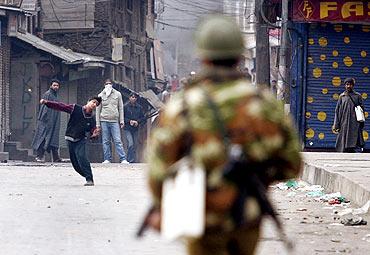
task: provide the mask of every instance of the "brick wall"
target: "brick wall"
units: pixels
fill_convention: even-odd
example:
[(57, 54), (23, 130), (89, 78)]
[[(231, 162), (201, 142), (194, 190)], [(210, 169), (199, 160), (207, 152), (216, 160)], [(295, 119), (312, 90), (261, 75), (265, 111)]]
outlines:
[(90, 30), (80, 31), (76, 30), (69, 32), (60, 32), (44, 31), (44, 39), (54, 44), (67, 48), (71, 49), (75, 51), (103, 57), (110, 58), (111, 56), (111, 38), (110, 9), (110, 2), (96, 2), (95, 5), (94, 21), (95, 28)]
[(7, 23), (5, 20), (1, 20), (1, 35), (0, 58), (0, 143), (5, 142), (10, 134), (10, 112), (9, 108), (10, 96), (9, 90), (10, 86), (10, 40), (7, 36)]
[[(111, 37), (120, 37), (124, 38), (123, 55), (124, 68), (115, 70), (120, 73), (114, 77), (110, 67), (106, 71), (105, 76), (124, 82), (131, 88), (138, 91), (146, 90), (146, 46), (147, 40), (145, 30), (145, 19), (147, 4), (147, 0), (134, 0), (132, 12), (126, 10), (126, 0), (113, 0), (105, 2), (95, 2), (95, 28), (88, 31), (79, 31), (77, 30), (69, 32), (45, 31), (44, 35), (44, 39), (54, 44), (80, 52), (103, 57), (107, 59), (111, 59), (112, 49)], [(131, 21), (133, 25), (126, 25)]]

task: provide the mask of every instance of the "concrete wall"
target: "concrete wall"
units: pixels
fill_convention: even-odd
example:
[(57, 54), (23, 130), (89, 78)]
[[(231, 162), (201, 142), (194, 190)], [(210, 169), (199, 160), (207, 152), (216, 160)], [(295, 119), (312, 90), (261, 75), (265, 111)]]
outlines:
[(38, 100), (38, 90), (39, 78), (37, 65), (35, 63), (34, 59), (27, 59), (23, 58), (21, 59), (14, 59), (11, 63), (11, 81), (10, 92), (11, 98), (10, 100), (11, 104), (10, 108), (11, 114), (11, 140), (20, 142), (27, 147), (30, 147), (32, 141), (33, 135), (32, 135), (36, 125)]

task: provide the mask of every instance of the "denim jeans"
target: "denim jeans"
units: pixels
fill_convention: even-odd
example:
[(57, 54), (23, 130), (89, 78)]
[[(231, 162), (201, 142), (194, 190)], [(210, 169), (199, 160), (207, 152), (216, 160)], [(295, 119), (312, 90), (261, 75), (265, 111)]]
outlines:
[(76, 171), (78, 173), (82, 176), (85, 177), (86, 181), (93, 181), (93, 176), (91, 168), (90, 162), (87, 157), (86, 150), (86, 139), (82, 139), (76, 142), (72, 142), (67, 140), (68, 147), (69, 149), (70, 159), (73, 167)]
[(119, 156), (120, 161), (126, 160), (126, 156), (123, 147), (122, 143), (121, 138), (120, 126), (118, 122), (110, 122), (103, 121), (101, 122), (102, 136), (103, 148), (104, 160), (112, 161), (111, 142), (111, 138), (112, 138), (115, 145), (116, 151)]
[(136, 161), (136, 151), (138, 136), (138, 131), (125, 130), (125, 134), (127, 141), (128, 152), (127, 153), (127, 161), (131, 163), (135, 163)]

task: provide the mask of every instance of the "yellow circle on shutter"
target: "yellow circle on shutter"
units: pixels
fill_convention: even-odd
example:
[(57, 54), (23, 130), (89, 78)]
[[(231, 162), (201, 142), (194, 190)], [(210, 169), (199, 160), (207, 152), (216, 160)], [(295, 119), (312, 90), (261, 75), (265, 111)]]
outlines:
[(361, 54), (361, 57), (366, 57), (367, 56), (367, 52), (364, 50), (362, 50), (360, 54)]
[(308, 57), (308, 62), (309, 64), (313, 64), (314, 62), (312, 57)]
[(368, 95), (367, 93), (362, 93), (362, 97), (365, 101), (367, 99)]
[(321, 37), (319, 40), (319, 45), (322, 47), (326, 47), (328, 43), (327, 39), (325, 37)]
[(324, 54), (320, 55), (320, 60), (324, 61), (325, 59), (326, 61), (326, 56), (327, 55)]
[(364, 67), (363, 69), (363, 73), (367, 74), (368, 72), (369, 74), (369, 68), (368, 67)]
[(349, 42), (350, 44), (350, 38), (346, 36), (345, 38), (344, 36), (344, 43), (348, 44)]
[(333, 50), (332, 55), (336, 57), (337, 55), (338, 57), (339, 53), (337, 50)]
[[(363, 133), (364, 142), (365, 141), (367, 141), (369, 137), (369, 135), (367, 131), (363, 130), (362, 134)], [(307, 133), (306, 131), (306, 135), (307, 137)]]
[(322, 94), (327, 94), (328, 93), (328, 89), (327, 88), (323, 88), (322, 90)]
[(318, 136), (320, 140), (321, 138), (321, 140), (325, 138), (325, 134), (324, 133), (320, 133)]
[(310, 112), (306, 112), (305, 116), (308, 120), (311, 116), (311, 113)]
[(368, 114), (369, 116), (368, 112), (364, 112), (365, 118), (368, 118)]
[(370, 26), (368, 25), (363, 25), (362, 27), (362, 31), (365, 32), (370, 32)]
[(339, 98), (339, 96), (336, 92), (334, 95), (333, 93), (333, 98), (334, 100), (338, 100)]
[(310, 128), (309, 127), (306, 131), (306, 137), (309, 138), (313, 138), (315, 134), (314, 130)]
[(317, 67), (313, 69), (313, 75), (316, 79), (317, 78), (321, 77), (322, 73), (322, 70), (319, 68)]
[(336, 87), (340, 86), (341, 84), (341, 78), (339, 77), (333, 77), (332, 81), (332, 85)]
[(334, 25), (334, 30), (337, 32), (341, 32), (343, 29), (342, 25), (338, 24), (336, 25)]
[(323, 121), (325, 121), (327, 116), (325, 112), (318, 112), (317, 116), (318, 120)]
[(338, 66), (339, 66), (337, 62), (333, 62), (332, 67), (334, 68), (338, 68)]
[(314, 98), (310, 96), (307, 97), (307, 102), (309, 103), (313, 103), (314, 102)]
[(314, 43), (314, 39), (310, 38), (309, 40), (308, 38), (308, 43), (311, 45), (315, 44)]
[(344, 64), (349, 67), (353, 65), (353, 62), (351, 57), (347, 56), (343, 59)]

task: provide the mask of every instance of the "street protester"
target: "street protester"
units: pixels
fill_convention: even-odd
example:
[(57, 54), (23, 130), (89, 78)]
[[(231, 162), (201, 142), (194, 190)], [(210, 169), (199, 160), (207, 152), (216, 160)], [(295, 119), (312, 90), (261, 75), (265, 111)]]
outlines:
[[(228, 17), (214, 15), (201, 23), (196, 33), (197, 52), (201, 58), (202, 70), (183, 91), (175, 95), (167, 105), (160, 116), (158, 128), (153, 131), (148, 147), (149, 187), (153, 197), (153, 206), (145, 219), (147, 224), (157, 230), (161, 227), (162, 186), (165, 181), (173, 177), (174, 166), (186, 156), (192, 159), (193, 164), (200, 166), (205, 172), (205, 186), (206, 190), (205, 201), (205, 229), (201, 237), (186, 236), (188, 255), (239, 255), (254, 254), (260, 234), (261, 218), (266, 215), (272, 216), (281, 231), (281, 226), (266, 194), (268, 186), (273, 182), (297, 177), (301, 168), (300, 148), (296, 131), (291, 119), (285, 115), (283, 105), (268, 91), (257, 89), (237, 68), (244, 49), (243, 37), (238, 25)], [(180, 166), (175, 173), (176, 177), (183, 170)]]
[(138, 95), (132, 92), (129, 97), (129, 102), (125, 104), (124, 109), (124, 115), (125, 125), (124, 127), (128, 150), (127, 153), (127, 160), (129, 163), (133, 163), (137, 162), (137, 158), (138, 136), (138, 132), (140, 127), (144, 125), (146, 121), (142, 107), (137, 103)]
[(119, 157), (120, 163), (128, 164), (121, 139), (121, 132), (120, 128), (124, 128), (124, 115), (123, 102), (121, 93), (113, 88), (112, 79), (106, 79), (103, 91), (97, 96), (102, 97), (102, 103), (97, 107), (96, 112), (96, 123), (97, 127), (102, 134), (103, 152), (104, 159), (103, 163), (112, 163), (111, 139), (113, 139), (116, 151)]
[[(36, 151), (37, 155), (35, 159), (36, 162), (43, 162), (45, 161), (44, 157), (45, 151), (51, 153), (53, 162), (60, 162), (62, 161), (59, 155), (59, 142), (60, 120), (60, 112), (54, 110), (49, 108), (44, 105), (41, 105), (37, 120), (37, 127), (33, 139), (32, 144), (32, 148)], [(60, 82), (56, 79), (52, 79), (50, 83), (49, 89), (43, 94), (41, 98), (46, 100), (53, 101), (58, 101), (58, 91), (60, 87)]]
[(344, 80), (345, 91), (339, 96), (335, 111), (334, 123), (332, 129), (335, 134), (337, 134), (336, 145), (336, 150), (339, 152), (347, 152), (352, 153), (357, 151), (362, 151), (364, 146), (364, 140), (362, 131), (364, 126), (364, 121), (358, 121), (356, 117), (355, 107), (359, 105), (364, 113), (363, 101), (361, 94), (357, 92), (353, 89), (356, 81), (352, 78), (348, 78)]
[(90, 162), (87, 156), (86, 149), (86, 143), (87, 133), (90, 133), (90, 138), (94, 138), (99, 135), (99, 131), (96, 127), (96, 122), (93, 113), (97, 106), (99, 106), (102, 100), (100, 97), (93, 97), (88, 100), (87, 104), (83, 106), (76, 104), (67, 104), (60, 102), (51, 101), (44, 99), (40, 99), (40, 104), (47, 106), (47, 107), (58, 111), (62, 111), (70, 114), (70, 118), (68, 122), (65, 137), (67, 142), (72, 165), (76, 172), (86, 179), (84, 186), (94, 186), (93, 174), (91, 168)]

